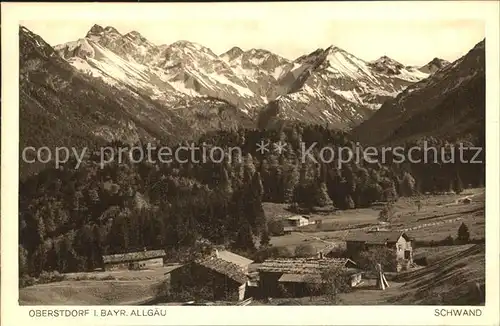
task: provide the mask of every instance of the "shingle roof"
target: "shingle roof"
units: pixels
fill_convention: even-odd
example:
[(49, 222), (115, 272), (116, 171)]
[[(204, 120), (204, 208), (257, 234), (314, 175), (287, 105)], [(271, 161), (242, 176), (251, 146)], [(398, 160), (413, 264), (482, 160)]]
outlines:
[(274, 272), (290, 274), (314, 274), (319, 273), (321, 269), (325, 269), (329, 267), (337, 267), (346, 268), (350, 266), (357, 266), (352, 260), (345, 258), (325, 258), (321, 259), (315, 258), (280, 258), (278, 259), (270, 259), (263, 262), (258, 269), (261, 272)]
[(218, 250), (217, 253), (217, 257), (228, 262), (232, 263), (241, 267), (245, 267), (251, 264), (253, 261), (247, 258), (233, 253), (225, 250)]
[(241, 284), (246, 283), (248, 279), (247, 275), (242, 271), (240, 266), (217, 257), (210, 257), (202, 259), (196, 260), (195, 263), (224, 275), (233, 280)]
[(351, 234), (344, 240), (349, 241), (363, 242), (369, 244), (385, 244), (389, 242), (397, 242), (401, 236), (409, 238), (404, 232), (396, 231), (379, 231), (381, 232), (363, 233)]
[(322, 283), (321, 275), (317, 274), (284, 274), (279, 278), (278, 282), (291, 283)]
[(152, 250), (148, 251), (144, 251), (125, 253), (121, 254), (105, 255), (103, 257), (103, 263), (119, 263), (136, 261), (150, 259), (163, 257), (166, 254), (164, 250)]

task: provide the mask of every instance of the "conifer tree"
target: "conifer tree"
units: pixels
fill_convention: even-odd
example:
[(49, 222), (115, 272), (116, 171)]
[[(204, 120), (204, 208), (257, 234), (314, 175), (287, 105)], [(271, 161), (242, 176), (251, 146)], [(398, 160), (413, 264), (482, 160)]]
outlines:
[(253, 250), (255, 249), (255, 245), (253, 241), (253, 239), (251, 227), (249, 223), (244, 219), (242, 219), (241, 222), (239, 230), (237, 232), (235, 240), (233, 246), (237, 249), (249, 250)]
[(265, 247), (269, 245), (270, 240), (269, 231), (268, 233), (267, 228), (268, 227), (264, 228), (262, 232), (261, 231), (260, 244), (261, 246)]
[(457, 194), (458, 194), (462, 193), (464, 188), (463, 189), (463, 184), (459, 173), (457, 171), (456, 177), (453, 183), (453, 191)]
[(407, 172), (405, 172), (401, 181), (401, 187), (400, 185), (401, 195), (404, 196), (411, 196), (415, 194), (416, 187), (415, 180), (411, 174)]
[(470, 240), (470, 235), (469, 230), (466, 224), (464, 223), (462, 223), (458, 229), (457, 240), (459, 243), (464, 244), (468, 243)]

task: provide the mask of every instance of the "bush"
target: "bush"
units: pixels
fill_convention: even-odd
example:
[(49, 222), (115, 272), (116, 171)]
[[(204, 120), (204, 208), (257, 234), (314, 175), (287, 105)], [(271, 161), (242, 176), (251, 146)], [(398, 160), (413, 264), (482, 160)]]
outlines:
[(326, 269), (321, 272), (322, 288), (323, 292), (328, 296), (331, 302), (335, 304), (339, 303), (338, 294), (347, 292), (352, 291), (348, 279), (344, 273), (343, 269), (338, 267), (331, 267)]
[(169, 279), (158, 283), (155, 288), (155, 297), (160, 298), (169, 298), (170, 296), (170, 281)]
[(92, 278), (87, 274), (82, 274), (84, 275), (79, 275), (74, 278), (75, 281), (80, 281), (89, 280)]
[(277, 258), (280, 257), (285, 258), (292, 257), (293, 255), (292, 251), (287, 247), (282, 246), (280, 247), (273, 247), (269, 248), (269, 257)]
[(382, 209), (379, 214), (379, 221), (386, 222), (390, 221), (394, 214), (393, 204), (391, 203), (387, 203)]
[(34, 285), (35, 283), (36, 285), (36, 279), (28, 275), (24, 275), (19, 278), (19, 288), (22, 288)]
[(40, 274), (40, 275), (38, 279), (38, 283), (41, 284), (56, 282), (58, 282), (64, 280), (64, 275), (61, 274), (57, 271), (50, 272), (44, 271)]
[(317, 251), (315, 247), (309, 244), (301, 244), (296, 247), (294, 252), (296, 257), (311, 257), (316, 255), (317, 253)]
[(373, 248), (367, 251), (361, 252), (359, 256), (356, 260), (360, 268), (366, 270), (372, 271), (376, 271), (377, 264), (381, 264), (383, 271), (396, 271), (397, 267), (396, 254), (390, 249), (386, 247), (379, 248)]
[(427, 257), (423, 256), (425, 257), (414, 258), (414, 263), (420, 266), (428, 266), (429, 263)]
[(283, 234), (284, 227), (283, 222), (282, 220), (272, 220), (268, 222), (268, 233), (273, 236), (278, 236)]
[(293, 253), (289, 248), (285, 247), (275, 247), (271, 246), (271, 247), (262, 248), (252, 255), (254, 261), (258, 263), (270, 258), (286, 258), (293, 257)]
[(346, 248), (339, 247), (335, 247), (328, 252), (328, 256), (331, 258), (347, 258), (347, 253), (345, 249)]
[(453, 245), (455, 241), (452, 236), (449, 236), (447, 237), (441, 241), (441, 244), (446, 246), (447, 245)]
[(292, 294), (283, 284), (279, 284), (278, 286), (278, 290), (280, 294), (281, 297), (285, 298), (289, 298), (293, 297)]

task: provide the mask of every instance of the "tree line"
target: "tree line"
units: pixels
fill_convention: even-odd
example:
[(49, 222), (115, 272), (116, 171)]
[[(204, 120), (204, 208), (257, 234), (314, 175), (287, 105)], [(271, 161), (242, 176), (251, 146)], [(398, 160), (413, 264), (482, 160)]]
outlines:
[[(307, 210), (327, 206), (338, 209), (367, 207), (374, 202), (395, 200), (400, 196), (410, 196), (423, 192), (448, 191), (452, 189), (459, 192), (466, 186), (480, 186), (484, 181), (484, 165), (455, 163), (445, 164), (377, 162), (373, 163), (364, 161), (339, 164), (338, 158), (328, 163), (301, 160), (301, 147), (317, 143), (311, 154), (318, 159), (320, 148), (327, 146), (334, 148), (345, 147), (356, 149), (357, 144), (350, 140), (348, 134), (317, 125), (306, 125), (297, 123), (285, 126), (278, 130), (258, 130), (254, 129), (222, 130), (206, 133), (195, 142), (200, 146), (204, 143), (226, 149), (237, 146), (241, 148), (242, 159), (226, 156), (222, 162), (207, 161), (199, 163), (187, 162), (153, 163), (146, 161), (115, 160), (101, 168), (98, 147), (91, 151), (77, 170), (71, 160), (58, 169), (48, 168), (20, 182), (19, 223), (19, 252), (20, 274), (38, 275), (43, 271), (75, 272), (93, 270), (102, 266), (102, 255), (147, 249), (165, 249), (169, 254), (189, 249), (204, 241), (216, 245), (225, 245), (237, 251), (254, 252), (256, 247), (269, 245), (269, 233), (262, 202), (288, 203), (291, 207)], [(274, 151), (259, 153), (257, 145), (261, 140), (272, 142), (281, 141), (287, 145), (281, 154)], [(115, 141), (108, 145), (118, 149), (132, 145)], [(449, 147), (449, 143), (434, 139), (437, 146)], [(147, 144), (135, 144), (146, 148)], [(407, 144), (407, 148), (419, 144)]]

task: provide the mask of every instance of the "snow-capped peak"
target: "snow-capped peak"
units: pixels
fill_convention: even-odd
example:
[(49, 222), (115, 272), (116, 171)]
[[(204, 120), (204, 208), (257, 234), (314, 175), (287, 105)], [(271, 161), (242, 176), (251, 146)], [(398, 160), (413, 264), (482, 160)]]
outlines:
[(240, 47), (235, 46), (231, 48), (231, 49), (220, 55), (221, 59), (225, 60), (226, 61), (231, 61), (241, 56), (244, 52)]
[(371, 62), (374, 63), (378, 63), (388, 65), (392, 65), (400, 67), (403, 67), (403, 64), (385, 55), (383, 56), (382, 56), (378, 59)]
[[(149, 95), (153, 98), (170, 103), (171, 99), (207, 96), (224, 100), (239, 108), (243, 112), (252, 112), (280, 96), (285, 102), (305, 104), (322, 108), (321, 116), (330, 121), (337, 120), (348, 123), (362, 119), (366, 113), (379, 107), (382, 102), (410, 84), (428, 76), (422, 72), (406, 69), (400, 64), (386, 57), (376, 61), (386, 69), (395, 66), (402, 69), (392, 74), (376, 71), (371, 64), (336, 46), (332, 45), (325, 49), (320, 49), (291, 61), (265, 49), (255, 48), (245, 51), (236, 46), (219, 56), (207, 47), (191, 41), (180, 40), (168, 45), (156, 46), (135, 30), (122, 35), (114, 27), (94, 25), (83, 39), (57, 46), (58, 53), (77, 69), (98, 77), (111, 84)], [(323, 110), (330, 114), (325, 118)]]
[(104, 28), (104, 32), (109, 33), (113, 33), (121, 35), (115, 28), (111, 26), (108, 26)]
[(123, 37), (114, 27), (110, 26), (103, 27), (95, 23), (87, 33), (85, 38), (99, 43), (104, 46), (106, 46), (111, 43)]
[(209, 50), (211, 53), (212, 51), (211, 50), (204, 46), (198, 43), (185, 40), (180, 40), (171, 44), (170, 47), (184, 48), (188, 48), (193, 50), (204, 51)]
[(103, 27), (97, 24), (94, 24), (88, 32), (87, 31), (86, 37), (88, 37), (92, 35), (100, 35), (105, 31)]
[(378, 59), (371, 62), (370, 63), (371, 68), (378, 72), (386, 74), (395, 75), (399, 74), (402, 68), (403, 70), (404, 66), (404, 65), (397, 61), (385, 55)]
[(344, 50), (345, 49), (339, 48), (340, 47), (334, 45), (330, 45), (325, 51), (329, 53), (329, 54), (333, 54), (339, 52), (346, 52), (344, 53), (348, 52)]
[(245, 52), (247, 53), (247, 54), (255, 56), (263, 56), (271, 54), (271, 52), (267, 50), (263, 49), (259, 49), (253, 48)]
[(142, 40), (142, 41), (146, 40), (139, 32), (135, 31), (131, 31), (124, 35), (124, 37), (135, 41), (136, 40)]

